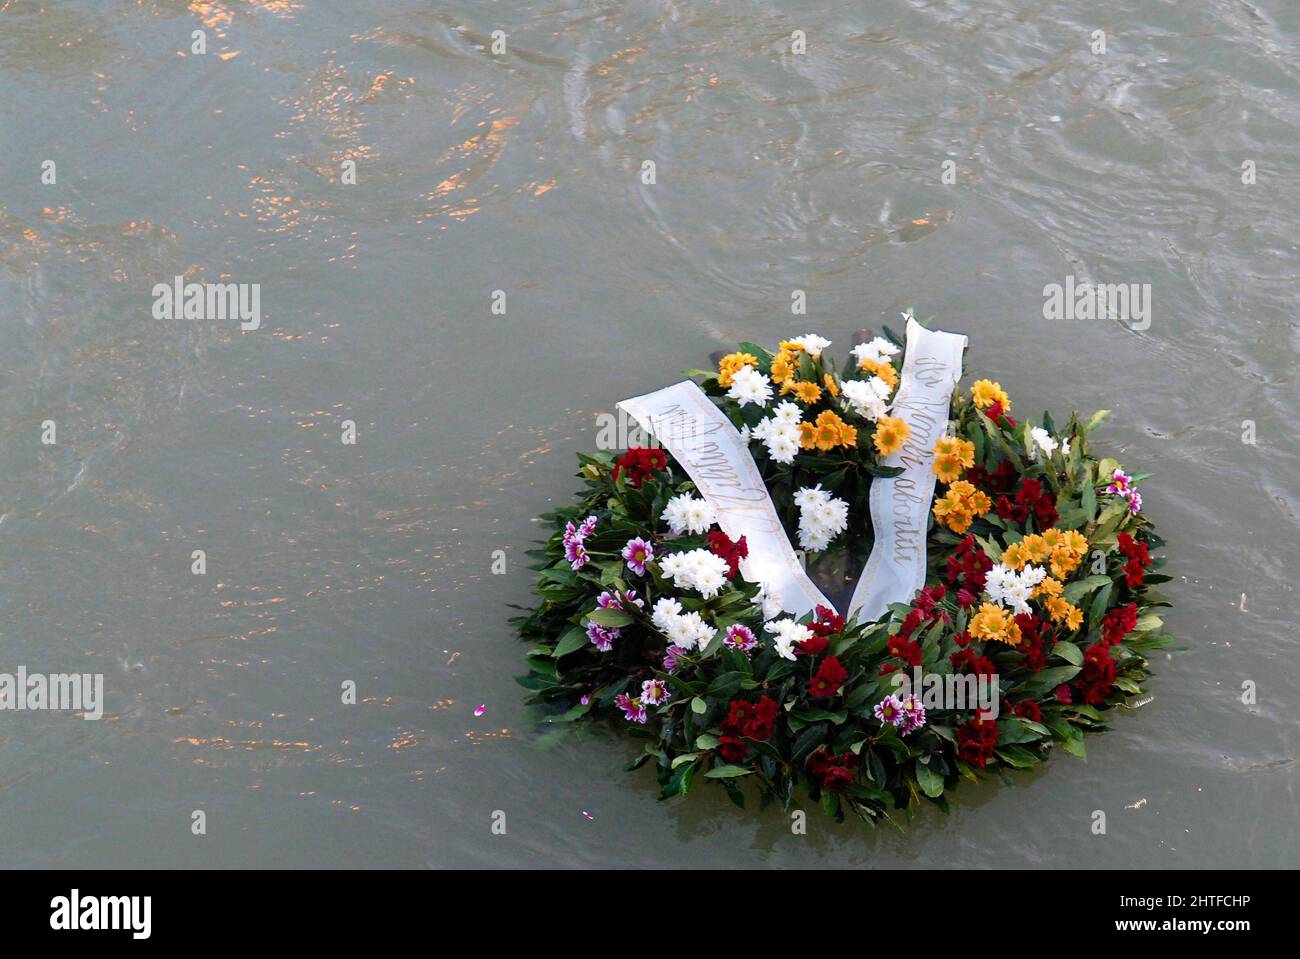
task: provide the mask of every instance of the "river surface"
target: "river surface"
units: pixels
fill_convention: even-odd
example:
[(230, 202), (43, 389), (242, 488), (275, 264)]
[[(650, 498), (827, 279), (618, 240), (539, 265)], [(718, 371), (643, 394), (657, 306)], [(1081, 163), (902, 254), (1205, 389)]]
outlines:
[[(404, 2), (400, 0), (0, 0), (0, 671), (104, 673), (104, 718), (49, 712), (0, 712), (0, 866), (553, 866), (1300, 866), (1300, 680), (1296, 301), (1300, 278), (1300, 9), (1292, 0), (859, 0), (855, 2)], [(1060, 755), (1039, 772), (961, 789), (949, 817), (927, 807), (904, 831), (809, 817), (805, 836), (779, 810), (735, 809), (719, 789), (659, 805), (650, 771), (622, 772), (637, 747), (601, 726), (547, 737), (517, 684), (524, 651), (505, 619), (531, 595), (524, 551), (546, 532), (531, 518), (571, 496), (576, 452), (596, 445), (596, 416), (620, 399), (668, 384), (727, 344), (818, 331), (846, 352), (853, 331), (897, 320), (905, 307), (969, 338), (968, 373), (1000, 380), (1021, 412), (1113, 409), (1095, 447), (1150, 472), (1144, 506), (1168, 540), (1173, 654), (1157, 653), (1149, 700), (1088, 741), (1088, 763)], [(155, 319), (153, 285), (186, 280), (260, 284), (260, 329), (241, 331), (239, 319)], [(1044, 287), (1083, 281), (1151, 285), (1149, 320), (1045, 320)], [(805, 291), (808, 316), (791, 316), (792, 291)]]

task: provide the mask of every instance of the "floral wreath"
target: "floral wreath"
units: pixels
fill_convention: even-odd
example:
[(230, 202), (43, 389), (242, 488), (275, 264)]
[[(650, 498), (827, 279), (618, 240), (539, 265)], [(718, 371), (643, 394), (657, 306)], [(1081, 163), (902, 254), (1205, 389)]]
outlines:
[[(1136, 484), (1147, 475), (1089, 455), (1089, 435), (1108, 411), (1057, 426), (1046, 412), (1040, 425), (1012, 418), (1012, 401), (997, 382), (983, 379), (952, 391), (949, 419), (933, 446), (924, 556), (924, 586), (868, 622), (820, 604), (802, 616), (788, 615), (769, 584), (745, 579), (750, 544), (721, 530), (717, 510), (668, 451), (650, 445), (579, 455), (584, 488), (575, 503), (545, 516), (556, 528), (536, 557), (538, 606), (514, 621), (530, 648), (524, 685), (556, 724), (603, 715), (646, 742), (630, 770), (653, 760), (662, 798), (687, 795), (700, 779), (715, 781), (743, 808), (745, 779), (789, 808), (801, 790), (839, 821), (850, 811), (871, 823), (928, 800), (948, 811), (948, 793), (980, 771), (1036, 767), (1056, 746), (1084, 759), (1084, 733), (1099, 731), (1149, 675), (1147, 652), (1170, 644), (1154, 608), (1170, 605), (1150, 587), (1170, 579), (1150, 553), (1164, 544), (1142, 512)], [(857, 345), (843, 374), (827, 354), (830, 341), (812, 334), (781, 342), (776, 353), (744, 342), (712, 371), (687, 371), (745, 441), (786, 534), (808, 555), (862, 556), (872, 544), (871, 486), (903, 471), (892, 464), (913, 430), (897, 408), (905, 343), (886, 326), (883, 335)], [(989, 694), (976, 702), (952, 694), (981, 688)]]

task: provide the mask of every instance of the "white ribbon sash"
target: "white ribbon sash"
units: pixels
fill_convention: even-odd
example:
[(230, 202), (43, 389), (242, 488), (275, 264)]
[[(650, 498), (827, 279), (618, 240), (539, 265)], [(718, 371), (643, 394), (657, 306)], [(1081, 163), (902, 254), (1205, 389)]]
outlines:
[[(720, 528), (733, 540), (745, 535), (749, 555), (741, 564), (742, 575), (779, 596), (785, 611), (800, 617), (818, 605), (834, 608), (807, 575), (796, 556), (749, 449), (730, 421), (695, 383), (686, 381), (617, 404), (648, 433), (653, 435), (692, 479), (702, 497), (716, 508)], [(909, 602), (924, 582), (926, 565), (926, 527), (936, 479), (931, 469), (934, 442), (946, 431), (952, 391), (960, 377), (966, 336), (928, 330), (909, 318), (906, 336), (907, 346), (901, 378), (891, 413), (907, 421), (912, 431), (901, 450), (884, 459), (884, 465), (903, 467), (901, 475), (873, 480), (869, 500), (875, 540), (872, 551), (848, 606), (861, 622), (875, 621), (886, 613), (891, 602)]]
[(875, 621), (886, 613), (890, 603), (909, 602), (924, 583), (926, 567), (926, 530), (936, 479), (932, 471), (934, 442), (946, 431), (952, 392), (961, 374), (963, 352), (968, 340), (963, 335), (928, 330), (909, 318), (906, 335), (906, 351), (900, 384), (892, 408), (892, 415), (903, 417), (912, 431), (901, 449), (883, 460), (884, 465), (904, 468), (899, 476), (873, 479), (869, 499), (875, 540), (870, 556), (853, 594), (849, 608), (863, 622)]
[(642, 429), (653, 435), (693, 480), (703, 498), (715, 507), (720, 528), (733, 540), (745, 535), (748, 555), (740, 566), (746, 580), (758, 582), (781, 599), (783, 608), (798, 617), (813, 610), (816, 605), (832, 606), (804, 572), (787, 537), (762, 478), (745, 442), (733, 425), (694, 382), (685, 381), (649, 394), (623, 401), (617, 405), (636, 420)]

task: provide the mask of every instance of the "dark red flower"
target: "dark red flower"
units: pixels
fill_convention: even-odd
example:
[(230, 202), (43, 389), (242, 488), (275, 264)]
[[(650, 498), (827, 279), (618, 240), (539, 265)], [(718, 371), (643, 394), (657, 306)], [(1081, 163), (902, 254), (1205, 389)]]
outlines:
[(1039, 722), (1042, 717), (1042, 713), (1040, 705), (1036, 702), (1032, 700), (1026, 700), (1019, 703), (1014, 707), (1013, 712), (1016, 715), (1030, 720), (1034, 722)]
[(807, 640), (800, 642), (795, 650), (796, 654), (817, 655), (826, 650), (829, 646), (829, 642), (825, 637), (818, 635), (814, 635)]
[(969, 672), (976, 675), (997, 676), (996, 666), (986, 657), (978, 656), (969, 649), (963, 648), (950, 655), (950, 662), (954, 670), (961, 672)]
[(1046, 667), (1050, 654), (1050, 642), (1054, 627), (1048, 620), (1029, 614), (1017, 614), (1014, 619), (1021, 632), (1021, 643), (1018, 649), (1025, 654), (1025, 665), (1035, 673)]
[(887, 649), (889, 654), (913, 666), (921, 666), (922, 658), (922, 650), (920, 644), (904, 638), (900, 635), (890, 638)]
[(746, 539), (743, 535), (734, 543), (722, 530), (711, 530), (708, 537), (710, 551), (727, 562), (728, 568), (726, 575), (728, 579), (734, 578), (739, 571), (739, 560), (746, 558), (748, 554)]
[(1124, 567), (1125, 579), (1126, 583), (1131, 589), (1143, 584), (1145, 571), (1150, 565), (1150, 559), (1147, 544), (1136, 540), (1127, 533), (1120, 533), (1117, 538), (1118, 547), (1128, 560)]
[(837, 756), (823, 749), (814, 753), (809, 757), (808, 764), (809, 773), (822, 789), (833, 790), (851, 785), (854, 779), (853, 771), (858, 765), (858, 757), (851, 752), (846, 752)]
[(729, 763), (737, 763), (743, 760), (748, 750), (748, 746), (741, 738), (722, 734), (719, 738), (718, 751), (722, 758)]
[(1017, 425), (1016, 420), (1005, 414), (1002, 405), (1000, 401), (994, 401), (986, 411), (985, 409), (985, 414), (996, 424), (1004, 429), (1014, 429)]
[(815, 698), (823, 698), (835, 695), (847, 677), (847, 673), (836, 657), (831, 656), (823, 660), (817, 672), (812, 678), (808, 686), (809, 695)]
[(981, 719), (975, 717), (958, 727), (956, 733), (959, 758), (969, 765), (985, 768), (987, 762), (992, 756), (998, 740), (997, 724), (991, 719)]
[(1072, 697), (1069, 685), (1062, 684), (1057, 687), (1054, 694), (1058, 703), (1063, 704), (1072, 704)]
[(1091, 646), (1085, 651), (1083, 667), (1074, 683), (1085, 703), (1094, 706), (1102, 705), (1113, 686), (1117, 671), (1117, 665), (1111, 657), (1107, 646), (1101, 642)]
[(622, 470), (628, 470), (627, 483), (639, 489), (646, 479), (652, 475), (653, 471), (667, 468), (667, 457), (663, 450), (655, 448), (632, 447), (628, 449), (624, 455), (616, 460), (613, 471), (613, 478), (617, 480)]
[(764, 695), (755, 706), (755, 716), (747, 728), (747, 734), (751, 738), (757, 740), (766, 740), (771, 736), (779, 710), (778, 703)]
[(845, 619), (830, 608), (819, 605), (815, 607), (815, 619), (808, 627), (817, 635), (823, 637), (829, 637), (843, 632), (845, 625)]
[(1131, 603), (1124, 607), (1118, 607), (1105, 614), (1101, 624), (1102, 643), (1107, 646), (1116, 645), (1135, 628), (1137, 621), (1137, 603)]

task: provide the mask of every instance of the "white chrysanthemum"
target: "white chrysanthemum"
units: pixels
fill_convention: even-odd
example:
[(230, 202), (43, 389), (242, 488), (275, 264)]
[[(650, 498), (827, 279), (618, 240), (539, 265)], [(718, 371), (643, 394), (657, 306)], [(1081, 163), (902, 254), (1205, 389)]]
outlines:
[(698, 549), (666, 556), (660, 562), (660, 567), (665, 576), (670, 577), (677, 588), (697, 590), (705, 599), (711, 599), (726, 585), (727, 561), (708, 550)]
[(772, 459), (778, 463), (789, 464), (793, 462), (801, 447), (797, 439), (791, 437), (787, 434), (781, 434), (770, 439), (766, 445)]
[(667, 523), (674, 534), (679, 535), (686, 531), (693, 533), (701, 533), (708, 529), (716, 520), (716, 511), (712, 505), (704, 500), (693, 497), (688, 492), (670, 498), (660, 518)]
[(865, 358), (877, 362), (884, 362), (890, 357), (898, 354), (899, 348), (883, 337), (877, 337), (867, 343), (859, 344), (852, 349), (852, 353), (860, 364)]
[(813, 359), (819, 358), (822, 352), (831, 345), (831, 341), (818, 335), (809, 333), (788, 342), (799, 346)]
[(790, 401), (786, 400), (777, 404), (773, 409), (772, 418), (779, 423), (797, 427), (802, 420), (802, 414), (798, 405)]
[(813, 487), (804, 487), (796, 491), (792, 498), (794, 503), (802, 510), (812, 509), (825, 504), (830, 501), (830, 494), (822, 489), (819, 484)]
[(886, 401), (890, 392), (890, 386), (880, 377), (872, 377), (868, 380), (846, 380), (841, 383), (841, 392), (849, 408), (858, 415), (874, 422), (887, 413), (888, 408)]
[(793, 498), (800, 511), (798, 534), (801, 548), (815, 552), (826, 549), (833, 538), (847, 528), (848, 506), (846, 501), (832, 497), (829, 493), (818, 487), (802, 488), (795, 493)]
[(778, 655), (789, 660), (796, 660), (795, 644), (812, 638), (813, 634), (809, 628), (790, 619), (786, 619), (765, 623), (765, 630), (774, 634), (774, 648)]
[(727, 395), (743, 407), (751, 402), (764, 408), (773, 396), (771, 379), (753, 367), (746, 366), (732, 374), (732, 383)]
[(666, 632), (670, 622), (681, 614), (682, 606), (677, 600), (669, 597), (662, 597), (654, 605), (652, 612), (652, 620), (658, 629)]
[(1028, 602), (1035, 588), (1046, 576), (1046, 569), (1028, 564), (1019, 573), (998, 562), (986, 573), (985, 594), (990, 601), (1010, 609), (1016, 613), (1030, 613)]

